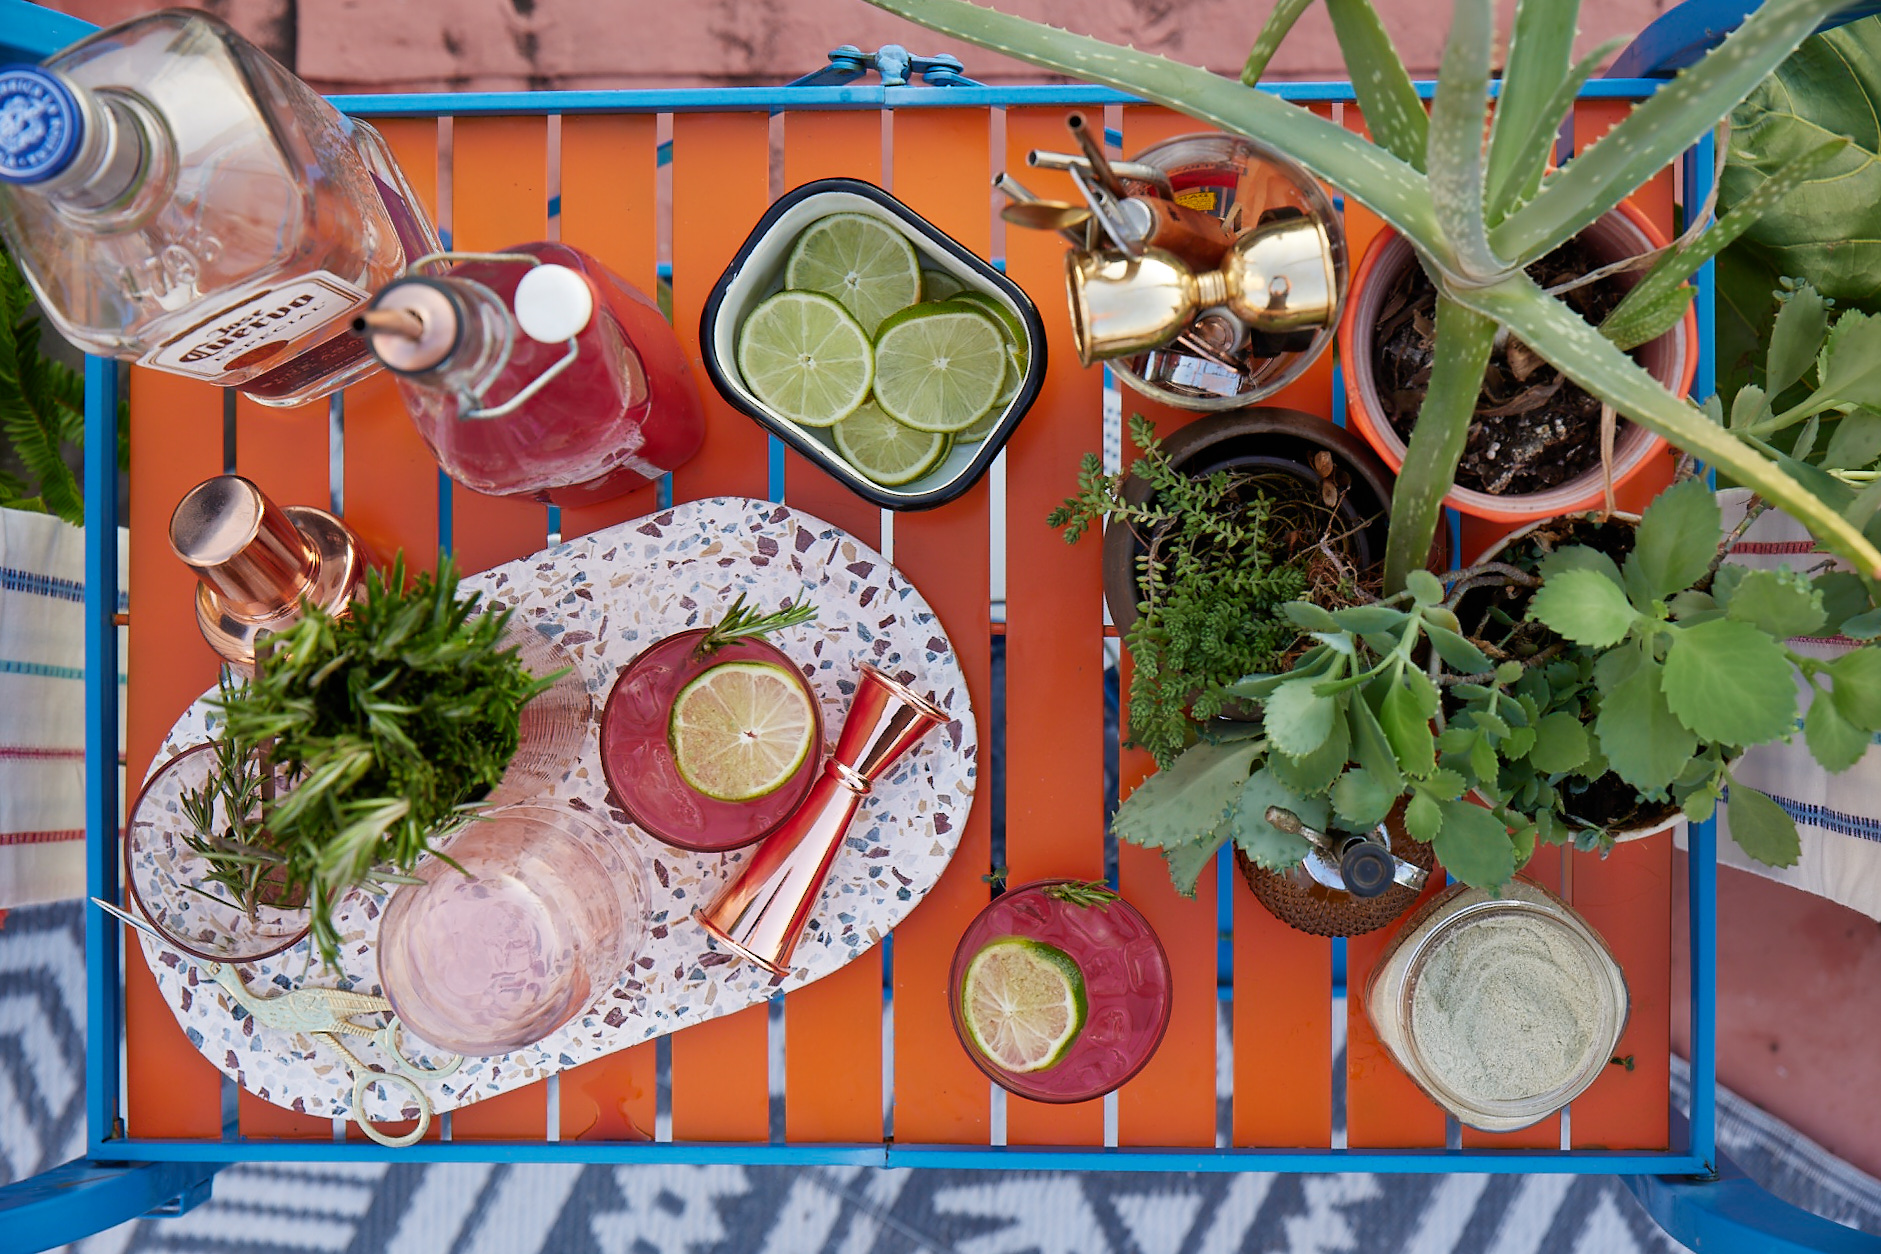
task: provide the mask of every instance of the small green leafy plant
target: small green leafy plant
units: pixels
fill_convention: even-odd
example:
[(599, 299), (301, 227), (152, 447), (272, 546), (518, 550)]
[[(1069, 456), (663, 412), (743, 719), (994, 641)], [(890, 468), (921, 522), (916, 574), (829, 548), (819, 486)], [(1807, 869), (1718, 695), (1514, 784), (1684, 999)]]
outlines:
[(279, 867), (279, 892), (289, 900), (304, 895), (312, 910), (312, 935), (329, 966), (338, 959), (338, 938), (330, 915), (341, 894), (356, 884), (399, 880), (438, 839), (474, 814), (476, 799), (497, 785), (517, 747), (522, 707), (561, 675), (531, 676), (506, 636), (510, 610), (488, 612), (478, 593), (459, 599), (457, 573), (449, 560), (407, 582), (401, 555), (387, 574), (372, 573), (366, 594), (340, 619), (313, 607), (258, 656), (255, 679), (222, 696), (223, 736), (234, 746), (265, 746), (266, 759), (285, 777), (282, 790), (259, 808), (264, 848)]
[[(1754, 570), (1722, 563), (1741, 530), (1724, 536), (1716, 498), (1701, 480), (1689, 479), (1664, 492), (1643, 516), (1624, 562), (1582, 543), (1545, 548), (1526, 564), (1495, 563), (1452, 574), (1452, 587), (1423, 571), (1413, 571), (1405, 594), (1332, 611), (1300, 600), (1282, 611), (1317, 643), (1284, 673), (1247, 677), (1228, 691), (1263, 704), (1261, 726), (1211, 733), (1131, 794), (1116, 816), (1119, 837), (1164, 851), (1177, 887), (1188, 892), (1217, 849), (1230, 839), (1258, 866), (1294, 866), (1306, 852), (1305, 839), (1266, 822), (1269, 806), (1290, 810), (1309, 826), (1365, 831), (1402, 804), (1405, 830), (1433, 845), (1446, 870), (1468, 884), (1495, 890), (1529, 857), (1538, 841), (1598, 844), (1604, 833), (1584, 812), (1584, 797), (1612, 776), (1640, 802), (1666, 802), (1704, 819), (1729, 788), (1733, 835), (1752, 856), (1776, 865), (1792, 865), (1800, 848), (1794, 823), (1775, 801), (1731, 778), (1730, 765), (1747, 747), (1788, 739), (1797, 728), (1797, 679), (1819, 689), (1803, 726), (1808, 749), (1830, 771), (1852, 766), (1881, 725), (1881, 647), (1863, 647), (1830, 662), (1798, 654), (1785, 644), (1789, 637), (1836, 630), (1864, 640), (1881, 634), (1881, 621), (1859, 580), (1845, 574)], [(1529, 590), (1523, 617), (1488, 612), (1467, 633), (1456, 613), (1475, 588), (1499, 582)]]
[[(1318, 595), (1356, 599), (1358, 572), (1338, 569), (1335, 546), (1320, 543), (1339, 529), (1335, 508), (1283, 473), (1252, 475), (1224, 470), (1193, 478), (1174, 465), (1150, 422), (1133, 414), (1129, 431), (1140, 453), (1127, 474), (1106, 475), (1096, 454), (1086, 455), (1079, 472), (1079, 491), (1046, 519), (1072, 544), (1108, 517), (1111, 526), (1127, 526), (1145, 547), (1138, 560), (1139, 616), (1124, 635), (1134, 666), (1130, 690), (1130, 739), (1167, 767), (1196, 737), (1195, 725), (1217, 717), (1233, 696), (1227, 688), (1248, 672), (1274, 667), (1299, 639), (1299, 631), (1279, 613), (1319, 579)], [(1140, 504), (1124, 493), (1130, 474), (1150, 489)]]
[[(1881, 522), (1872, 505), (1881, 501), (1874, 464), (1881, 455), (1881, 317), (1857, 310), (1833, 311), (1833, 304), (1806, 281), (1790, 280), (1777, 293), (1778, 303), (1760, 373), (1763, 383), (1744, 383), (1729, 402), (1728, 426), (1739, 438), (1766, 453), (1828, 501), (1851, 514), (1865, 513), (1868, 531), (1881, 535)], [(1706, 413), (1721, 424), (1728, 422), (1723, 404), (1715, 397), (1706, 403)]]
[[(1575, 0), (1518, 0), (1497, 105), (1489, 111), (1496, 7), (1491, 0), (1456, 0), (1435, 93), (1428, 112), (1369, 0), (1325, 0), (1371, 140), (1251, 86), (1310, 0), (1279, 0), (1254, 45), (1243, 82), (956, 0), (870, 0), (873, 4), (938, 31), (1054, 71), (1127, 91), (1276, 148), (1373, 211), (1411, 242), (1438, 291), (1433, 370), (1395, 493), (1383, 588), (1400, 593), (1425, 559), (1463, 449), (1495, 336), (1504, 328), (1603, 404), (1693, 454), (1789, 513), (1867, 578), (1881, 577), (1881, 551), (1861, 530), (1875, 512), (1839, 511), (1778, 463), (1663, 387), (1621, 350), (1620, 343), (1661, 323), (1686, 297), (1648, 292), (1606, 337), (1527, 277), (1526, 267), (1581, 232), (1709, 132), (1808, 36), (1842, 0), (1767, 0), (1712, 52), (1680, 72), (1573, 160), (1550, 172), (1555, 137), (1579, 90), (1614, 45), (1571, 59), (1579, 7)], [(1671, 262), (1655, 289), (1676, 288), (1674, 270), (1698, 262), (1687, 252)]]

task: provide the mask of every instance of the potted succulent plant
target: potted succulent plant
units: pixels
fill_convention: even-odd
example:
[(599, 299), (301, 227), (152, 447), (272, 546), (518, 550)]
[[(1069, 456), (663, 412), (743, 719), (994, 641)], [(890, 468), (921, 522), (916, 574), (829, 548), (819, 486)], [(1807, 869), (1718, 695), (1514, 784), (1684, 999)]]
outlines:
[(1130, 738), (1166, 766), (1196, 739), (1198, 724), (1248, 713), (1227, 688), (1251, 670), (1274, 668), (1299, 649), (1300, 630), (1280, 613), (1281, 605), (1305, 594), (1333, 606), (1358, 603), (1376, 591), (1390, 497), (1389, 473), (1359, 440), (1318, 418), (1288, 410), (1258, 409), (1196, 420), (1163, 441), (1149, 421), (1133, 415), (1129, 431), (1139, 454), (1128, 473), (1106, 474), (1096, 454), (1087, 455), (1079, 474), (1079, 490), (1046, 520), (1075, 544), (1090, 527), (1103, 524), (1105, 591), (1111, 615), (1134, 661), (1130, 691)]
[[(1636, 526), (1580, 536), (1604, 545), (1538, 542), (1513, 562), (1494, 561), (1451, 574), (1450, 587), (1425, 571), (1413, 572), (1408, 591), (1372, 604), (1329, 611), (1301, 600), (1281, 608), (1319, 643), (1284, 671), (1230, 685), (1230, 693), (1263, 702), (1262, 727), (1206, 737), (1125, 800), (1115, 824), (1121, 838), (1163, 849), (1178, 887), (1186, 887), (1229, 838), (1255, 865), (1284, 870), (1305, 856), (1305, 841), (1268, 821), (1270, 807), (1283, 807), (1312, 825), (1367, 831), (1402, 805), (1405, 832), (1432, 844), (1445, 869), (1465, 883), (1493, 890), (1508, 880), (1541, 840), (1600, 847), (1613, 832), (1589, 814), (1590, 798), (1625, 818), (1647, 803), (1670, 802), (1691, 818), (1703, 819), (1729, 791), (1734, 835), (1751, 856), (1778, 866), (1794, 863), (1799, 843), (1792, 819), (1767, 796), (1731, 780), (1731, 764), (1747, 747), (1788, 738), (1797, 729), (1799, 679), (1817, 689), (1802, 725), (1810, 752), (1830, 771), (1852, 766), (1881, 725), (1881, 647), (1866, 645), (1830, 662), (1800, 654), (1784, 643), (1792, 636), (1830, 632), (1866, 639), (1881, 634), (1881, 618), (1860, 582), (1845, 574), (1757, 570), (1724, 563), (1742, 529), (1724, 534), (1715, 494), (1695, 477), (1661, 493)], [(1484, 587), (1515, 589), (1526, 597), (1518, 615), (1479, 595)]]
[[(1457, 0), (1437, 86), (1428, 114), (1369, 2), (1341, 4), (1334, 25), (1372, 140), (1251, 86), (1309, 0), (1285, 0), (1276, 6), (1249, 57), (1243, 82), (956, 0), (870, 0), (925, 26), (1056, 72), (1126, 90), (1234, 133), (1258, 137), (1373, 211), (1409, 241), (1438, 292), (1431, 377), (1394, 495), (1384, 590), (1400, 593), (1427, 553), (1461, 456), (1496, 336), (1504, 330), (1620, 417), (1667, 439), (1787, 511), (1864, 576), (1881, 578), (1881, 548), (1790, 471), (1668, 390), (1622, 350), (1624, 326), (1599, 336), (1577, 312), (1529, 278), (1526, 268), (1590, 226), (1709, 131), (1839, 5), (1839, 0), (1767, 0), (1712, 52), (1690, 66), (1564, 167), (1550, 171), (1555, 135), (1580, 86), (1610, 49), (1570, 63), (1578, 6), (1562, 0), (1525, 0), (1517, 6), (1497, 108), (1489, 114), (1495, 10), (1486, 0)], [(1696, 242), (1667, 255), (1638, 287), (1628, 318), (1657, 335), (1682, 316), (1691, 298), (1680, 283), (1703, 250)]]
[[(563, 669), (535, 674), (524, 660), (535, 644), (511, 628), (509, 609), (490, 612), (479, 593), (458, 598), (458, 576), (447, 557), (435, 577), (425, 572), (407, 581), (402, 555), (388, 572), (371, 574), (366, 595), (341, 619), (312, 607), (292, 629), (271, 638), (252, 679), (221, 694), (219, 737), (229, 747), (208, 777), (208, 789), (222, 796), (195, 795), (183, 808), (184, 816), (241, 815), (230, 831), (195, 832), (206, 878), (243, 901), (305, 902), (314, 941), (329, 966), (339, 959), (339, 937), (331, 916), (341, 896), (353, 886), (403, 882), (414, 864), (489, 799), (515, 800), (504, 782), (515, 758), (525, 770), (541, 771), (543, 755), (571, 757), (587, 719), (587, 691)], [(525, 707), (554, 687), (553, 719), (525, 734)], [(271, 770), (249, 770), (243, 763), (264, 759)], [(264, 790), (260, 782), (272, 774), (280, 787)]]
[[(1552, 516), (1599, 505), (1608, 482), (1618, 487), (1645, 470), (1665, 445), (1663, 437), (1627, 421), (1617, 422), (1609, 462), (1603, 471), (1602, 404), (1513, 336), (1503, 335), (1492, 346), (1447, 503), (1467, 514), (1511, 523)], [(1339, 330), (1352, 425), (1390, 466), (1401, 467), (1433, 374), (1437, 290), (1420, 266), (1409, 239), (1388, 230), (1376, 239), (1360, 264)], [(1583, 281), (1607, 267), (1665, 247), (1663, 238), (1646, 215), (1626, 201), (1527, 270), (1535, 281), (1553, 290), (1591, 324), (1598, 326), (1643, 277), (1635, 270)], [(1698, 358), (1696, 317), (1688, 307), (1671, 329), (1631, 349), (1632, 356), (1664, 387), (1681, 397), (1689, 389)]]

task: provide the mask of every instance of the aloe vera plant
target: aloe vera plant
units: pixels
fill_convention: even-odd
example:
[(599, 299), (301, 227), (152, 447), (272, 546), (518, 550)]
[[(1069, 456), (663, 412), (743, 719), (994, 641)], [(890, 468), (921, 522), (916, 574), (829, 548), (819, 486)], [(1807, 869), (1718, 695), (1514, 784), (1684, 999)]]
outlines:
[[(1588, 393), (1783, 508), (1869, 579), (1881, 579), (1881, 552), (1862, 532), (1881, 502), (1862, 496), (1839, 510), (1774, 460), (1663, 387), (1619, 347), (1639, 327), (1616, 326), (1605, 336), (1529, 279), (1523, 268), (1579, 233), (1707, 133), (1837, 7), (1841, 0), (1768, 0), (1702, 61), (1681, 72), (1563, 169), (1547, 170), (1555, 135), (1577, 92), (1612, 46), (1572, 63), (1578, 0), (1521, 0), (1517, 7), (1501, 96), (1492, 117), (1488, 99), (1495, 31), (1493, 0), (1456, 0), (1437, 90), (1427, 115), (1369, 0), (1326, 0), (1354, 88), (1376, 142), (1250, 86), (1309, 0), (1280, 0), (1259, 36), (1241, 83), (1167, 59), (1014, 17), (960, 0), (869, 0), (872, 4), (940, 32), (1081, 79), (1115, 87), (1272, 146), (1369, 208), (1410, 241), (1438, 290), (1437, 336), (1431, 381), (1394, 495), (1386, 574), (1386, 593), (1399, 591), (1426, 555), (1460, 456), (1495, 334), (1504, 327)], [(1656, 282), (1658, 308), (1630, 311), (1650, 325), (1676, 301), (1677, 266), (1700, 264), (1703, 252), (1686, 252)]]

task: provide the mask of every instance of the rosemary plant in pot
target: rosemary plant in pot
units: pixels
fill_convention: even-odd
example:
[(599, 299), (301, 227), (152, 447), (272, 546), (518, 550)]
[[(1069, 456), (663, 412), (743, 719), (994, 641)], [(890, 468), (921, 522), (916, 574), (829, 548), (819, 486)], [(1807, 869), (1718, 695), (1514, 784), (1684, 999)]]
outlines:
[(491, 612), (477, 592), (459, 599), (457, 574), (447, 557), (435, 577), (423, 572), (407, 582), (402, 556), (386, 574), (373, 573), (365, 597), (338, 619), (312, 607), (294, 628), (272, 638), (253, 679), (220, 697), (221, 735), (238, 763), (244, 750), (271, 765), (281, 784), (271, 797), (261, 796), (240, 854), (211, 847), (202, 854), (211, 865), (268, 865), (263, 881), (278, 885), (278, 900), (305, 900), (314, 941), (328, 965), (338, 962), (340, 939), (333, 917), (338, 900), (353, 886), (403, 882), (418, 859), (469, 818), (498, 789), (523, 743), (524, 707), (553, 687), (559, 693), (557, 726), (540, 728), (531, 739), (552, 741), (569, 757), (586, 720), (586, 691), (568, 671), (531, 674), (507, 609)]
[[(1488, 95), (1495, 41), (1492, 0), (1456, 0), (1435, 96), (1428, 115), (1369, 0), (1328, 0), (1335, 31), (1374, 142), (1297, 106), (1200, 69), (1016, 18), (960, 0), (870, 0), (924, 26), (1070, 76), (1126, 90), (1234, 133), (1258, 137), (1373, 211), (1409, 241), (1438, 292), (1431, 378), (1394, 496), (1384, 590), (1398, 593), (1426, 555), (1465, 442), (1491, 348), (1501, 328), (1617, 414), (1701, 458), (1797, 518), (1866, 578), (1881, 576), (1881, 552), (1860, 530), (1874, 511), (1845, 517), (1784, 468), (1666, 389), (1618, 346), (1528, 277), (1525, 267), (1579, 234), (1709, 131), (1832, 11), (1840, 0), (1767, 0), (1709, 55), (1683, 71), (1566, 166), (1547, 169), (1558, 126), (1606, 50), (1572, 64), (1571, 49), (1579, 9), (1573, 0), (1520, 0), (1513, 23), (1502, 93), (1491, 118)], [(1686, 247), (1643, 283), (1632, 316), (1661, 331), (1685, 312), (1680, 269), (1696, 262)], [(1249, 57), (1249, 77), (1257, 77), (1277, 43), (1312, 0), (1280, 0)]]

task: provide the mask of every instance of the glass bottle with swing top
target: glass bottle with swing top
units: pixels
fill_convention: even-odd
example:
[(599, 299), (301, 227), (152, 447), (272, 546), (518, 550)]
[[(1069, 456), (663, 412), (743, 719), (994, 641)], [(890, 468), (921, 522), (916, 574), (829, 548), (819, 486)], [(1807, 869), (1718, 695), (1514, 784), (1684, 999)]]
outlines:
[(681, 346), (654, 302), (582, 251), (543, 241), (488, 254), (453, 252), (422, 259), (404, 277), (382, 289), (353, 328), (394, 375), (411, 418), (444, 470), (457, 482), (482, 494), (532, 499), (558, 506), (592, 505), (618, 496), (677, 468), (697, 451), (705, 434), (700, 399)]

